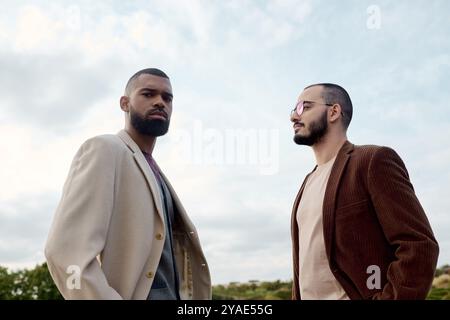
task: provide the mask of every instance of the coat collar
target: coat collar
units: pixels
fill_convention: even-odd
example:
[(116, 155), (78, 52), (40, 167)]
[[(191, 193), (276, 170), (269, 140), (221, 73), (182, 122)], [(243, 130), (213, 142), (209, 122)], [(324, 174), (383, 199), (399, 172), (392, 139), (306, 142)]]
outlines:
[(120, 130), (117, 134), (119, 137), (128, 147), (133, 153), (134, 158), (141, 170), (148, 184), (155, 202), (158, 213), (164, 225), (164, 215), (161, 191), (155, 176), (153, 172), (150, 168), (148, 163), (140, 148), (136, 143), (125, 130)]
[[(163, 225), (165, 225), (162, 197), (159, 185), (153, 172), (150, 168), (146, 159), (139, 147), (125, 130), (120, 130), (117, 135), (127, 146), (133, 153), (135, 160), (143, 173), (151, 190), (152, 195), (154, 199), (159, 216), (162, 220)], [(160, 173), (161, 177), (166, 184), (177, 209), (178, 216), (187, 227), (185, 228), (189, 231), (186, 235), (191, 238), (197, 238), (195, 227), (188, 216), (172, 186), (167, 178), (156, 163), (155, 163)]]
[(346, 141), (339, 151), (334, 162), (325, 192), (323, 204), (323, 228), (326, 253), (329, 261), (331, 261), (331, 249), (333, 245), (334, 231), (334, 225), (336, 201), (339, 186), (342, 176), (351, 154), (354, 149), (354, 145), (348, 141)]

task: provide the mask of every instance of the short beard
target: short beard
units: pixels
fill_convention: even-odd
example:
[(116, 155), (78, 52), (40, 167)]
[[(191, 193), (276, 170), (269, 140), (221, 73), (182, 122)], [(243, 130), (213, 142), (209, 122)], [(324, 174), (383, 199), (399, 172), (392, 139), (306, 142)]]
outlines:
[(170, 120), (151, 119), (147, 119), (136, 112), (132, 111), (132, 108), (130, 108), (130, 116), (131, 124), (135, 129), (138, 132), (143, 135), (155, 137), (161, 136), (167, 133), (169, 128)]
[(321, 140), (328, 131), (327, 112), (325, 111), (320, 118), (316, 121), (311, 123), (309, 127), (310, 131), (310, 134), (306, 136), (302, 136), (298, 133), (294, 135), (294, 139), (293, 139), (296, 144), (303, 145), (311, 146), (321, 141)]

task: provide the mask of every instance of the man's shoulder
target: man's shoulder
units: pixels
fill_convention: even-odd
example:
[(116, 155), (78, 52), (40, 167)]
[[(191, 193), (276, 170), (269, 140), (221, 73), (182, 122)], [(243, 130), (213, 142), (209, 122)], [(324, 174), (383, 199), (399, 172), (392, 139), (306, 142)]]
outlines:
[(117, 156), (124, 153), (127, 149), (125, 145), (121, 139), (117, 135), (111, 134), (102, 134), (90, 138), (84, 141), (84, 142), (79, 149), (78, 154), (89, 154), (93, 156), (100, 157), (104, 158), (105, 157), (111, 158), (111, 160)]
[(115, 148), (119, 149), (124, 148), (124, 144), (118, 136), (114, 134), (101, 134), (103, 135), (98, 135), (90, 138), (86, 140), (83, 144), (84, 145), (91, 145), (101, 147)]
[(390, 152), (394, 151), (391, 147), (380, 145), (354, 145), (354, 149), (353, 152), (355, 155), (366, 156), (372, 156), (377, 153), (382, 152)]
[(355, 164), (356, 163), (362, 164), (364, 166), (368, 165), (371, 163), (377, 162), (386, 158), (399, 158), (399, 157), (395, 150), (390, 147), (381, 145), (354, 145), (350, 161)]

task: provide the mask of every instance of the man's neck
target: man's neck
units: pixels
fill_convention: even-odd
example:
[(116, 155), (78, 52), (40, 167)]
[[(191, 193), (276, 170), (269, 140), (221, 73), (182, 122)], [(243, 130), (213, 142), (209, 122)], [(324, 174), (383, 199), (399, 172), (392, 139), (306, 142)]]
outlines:
[(152, 155), (153, 150), (156, 142), (156, 137), (149, 136), (140, 134), (134, 128), (130, 127), (126, 127), (125, 130), (139, 147), (142, 151), (150, 155)]
[(335, 157), (341, 148), (343, 144), (348, 140), (345, 134), (339, 135), (333, 135), (327, 134), (329, 135), (324, 136), (320, 142), (313, 145), (312, 147), (315, 154), (316, 161), (317, 165), (321, 165), (328, 162)]

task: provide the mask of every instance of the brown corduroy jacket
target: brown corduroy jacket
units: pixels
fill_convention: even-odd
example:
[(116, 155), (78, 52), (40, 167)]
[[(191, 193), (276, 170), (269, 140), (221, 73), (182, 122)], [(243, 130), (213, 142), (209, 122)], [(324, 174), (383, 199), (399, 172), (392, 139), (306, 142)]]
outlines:
[[(415, 194), (404, 163), (394, 150), (386, 147), (374, 146), (356, 146), (347, 141), (338, 153), (329, 178), (323, 202), (323, 225), (325, 248), (331, 271), (351, 299), (424, 299), (429, 291), (434, 276), (439, 250), (438, 246), (425, 213)], [(291, 228), (293, 247), (293, 267), (294, 273), (292, 295), (293, 300), (300, 299), (299, 284), (298, 225), (296, 219), (297, 210), (308, 175), (305, 179), (295, 200), (292, 212)], [(375, 288), (367, 283), (373, 272), (370, 266), (380, 267), (381, 283), (380, 289)]]

